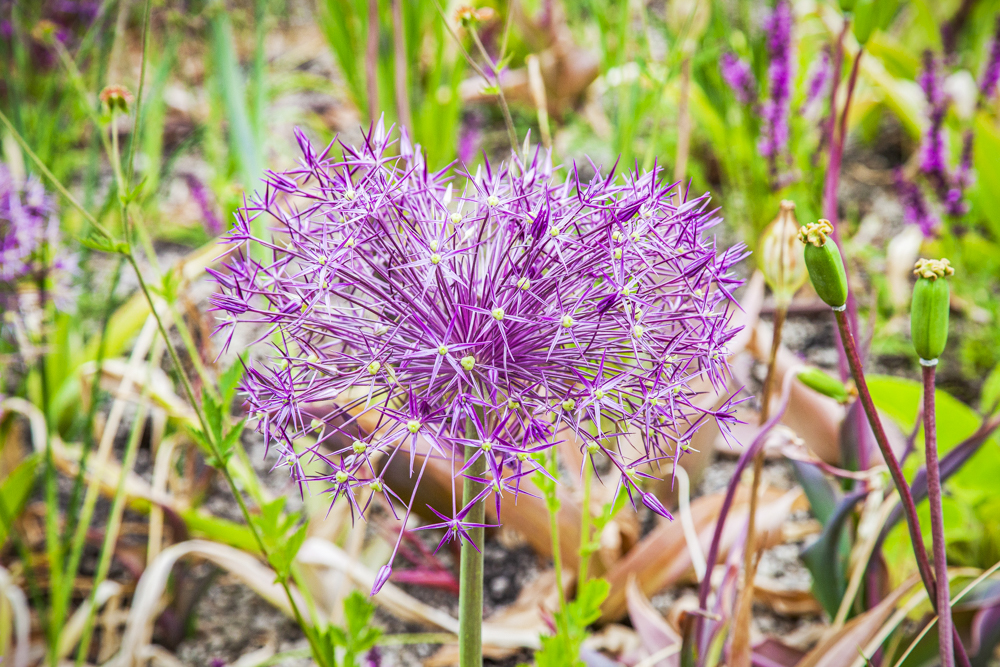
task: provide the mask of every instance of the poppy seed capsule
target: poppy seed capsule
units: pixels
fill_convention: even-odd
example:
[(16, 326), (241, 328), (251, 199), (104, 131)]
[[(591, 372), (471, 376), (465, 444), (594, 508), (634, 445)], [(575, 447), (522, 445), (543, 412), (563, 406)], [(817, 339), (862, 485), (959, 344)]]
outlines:
[(836, 310), (842, 310), (846, 304), (848, 292), (846, 273), (840, 252), (835, 242), (828, 242), (828, 237), (833, 231), (832, 223), (822, 218), (818, 222), (805, 225), (799, 231), (799, 240), (805, 244), (804, 258), (813, 287), (822, 300)]
[(911, 336), (914, 348), (922, 361), (936, 361), (943, 351), (947, 342), (949, 318), (950, 289), (946, 277), (955, 273), (947, 259), (937, 260), (920, 259), (915, 263), (914, 274), (918, 277), (914, 287), (911, 308)]
[(765, 229), (760, 238), (758, 258), (761, 270), (779, 305), (787, 307), (795, 293), (804, 283), (807, 278), (802, 246), (795, 240), (799, 229), (795, 214), (795, 203), (784, 199), (781, 203), (779, 215)]

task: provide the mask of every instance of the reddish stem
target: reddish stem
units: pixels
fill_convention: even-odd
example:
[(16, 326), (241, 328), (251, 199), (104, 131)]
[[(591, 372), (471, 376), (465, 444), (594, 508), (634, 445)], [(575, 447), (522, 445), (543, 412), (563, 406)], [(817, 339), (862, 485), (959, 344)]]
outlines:
[[(936, 611), (938, 594), (926, 549), (923, 540), (913, 498), (898, 461), (891, 449), (866, 383), (856, 345), (844, 311), (834, 311), (840, 334), (862, 404), (894, 483), (898, 490), (921, 578)], [(970, 661), (957, 633), (957, 629), (952, 626), (951, 631), (954, 647), (954, 653), (961, 667), (970, 667)]]
[(948, 578), (942, 507), (942, 491), (936, 439), (935, 394), (935, 375), (936, 365), (923, 365), (924, 427), (928, 498), (930, 509), (933, 554), (936, 579), (939, 584), (937, 590), (937, 603), (940, 659), (942, 667), (955, 667), (955, 658), (952, 631), (953, 625), (950, 604), (950, 590), (947, 584)]

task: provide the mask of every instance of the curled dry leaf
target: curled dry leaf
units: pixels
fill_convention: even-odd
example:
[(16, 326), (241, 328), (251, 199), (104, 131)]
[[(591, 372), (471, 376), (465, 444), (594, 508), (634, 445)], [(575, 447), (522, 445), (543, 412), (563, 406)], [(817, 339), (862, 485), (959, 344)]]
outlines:
[(911, 577), (906, 583), (893, 591), (875, 607), (852, 619), (838, 631), (822, 640), (798, 663), (797, 667), (842, 667), (851, 663), (858, 657), (858, 651), (867, 645), (892, 615), (894, 610), (901, 600), (920, 581), (915, 577)]
[[(192, 556), (208, 560), (236, 577), (270, 604), (287, 615), (292, 614), (287, 597), (277, 583), (274, 571), (260, 563), (256, 557), (234, 548), (206, 540), (192, 540), (173, 545), (162, 551), (148, 566), (140, 579), (135, 591), (120, 650), (111, 667), (132, 667), (141, 659), (142, 651), (147, 644), (148, 628), (154, 622), (173, 567), (179, 559)], [(294, 587), (291, 592), (300, 608), (305, 608), (305, 601)]]
[(0, 645), (6, 655), (10, 654), (12, 658), (11, 667), (28, 667), (30, 656), (30, 634), (31, 616), (26, 596), (22, 590), (13, 582), (9, 572), (0, 565), (0, 618), (8, 617), (11, 621), (14, 631), (0, 630), (0, 636), (6, 635), (14, 640), (13, 653), (8, 650), (12, 647)]
[[(376, 578), (376, 573), (349, 556), (335, 544), (316, 538), (309, 538), (303, 544), (296, 559), (304, 565), (332, 568), (341, 572), (362, 590), (371, 590)], [(417, 600), (390, 582), (385, 584), (372, 600), (400, 619), (428, 624), (457, 635), (459, 626), (457, 619), (442, 610), (436, 609)], [(522, 629), (486, 621), (483, 625), (483, 645), (500, 649), (525, 648), (539, 648), (538, 626)]]
[[(611, 586), (611, 593), (602, 607), (602, 619), (617, 620), (625, 614), (627, 606), (625, 593), (627, 582), (634, 576), (638, 587), (646, 596), (651, 595), (676, 582), (692, 569), (691, 557), (686, 545), (681, 522), (664, 520), (606, 574)], [(801, 490), (797, 488), (784, 493), (774, 489), (762, 489), (756, 517), (759, 544), (765, 549), (781, 541), (781, 527), (794, 507), (804, 506), (805, 500)], [(724, 496), (722, 492), (698, 498), (691, 503), (691, 515), (703, 551), (707, 552)], [(723, 532), (719, 553), (726, 553), (739, 537), (747, 518), (749, 490), (741, 484)]]
[[(628, 580), (625, 593), (628, 614), (634, 628), (641, 638), (646, 658), (667, 653), (670, 647), (680, 647), (681, 637), (652, 605), (649, 600), (636, 584), (636, 580), (634, 576)], [(654, 662), (657, 667), (674, 667), (679, 664), (679, 651)]]
[[(782, 420), (799, 437), (803, 440), (808, 448), (824, 461), (835, 464), (840, 463), (840, 450), (838, 444), (839, 428), (844, 416), (844, 408), (834, 400), (824, 396), (796, 381), (792, 386), (788, 407)], [(758, 361), (766, 361), (769, 357), (772, 338), (772, 328), (758, 321), (749, 349)], [(780, 387), (786, 372), (794, 366), (801, 366), (801, 361), (789, 350), (782, 345), (778, 352), (775, 369), (776, 376), (774, 386)]]

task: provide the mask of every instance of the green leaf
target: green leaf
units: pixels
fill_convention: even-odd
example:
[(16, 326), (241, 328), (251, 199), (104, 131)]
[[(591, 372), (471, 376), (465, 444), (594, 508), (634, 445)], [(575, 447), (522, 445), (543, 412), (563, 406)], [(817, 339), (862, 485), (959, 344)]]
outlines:
[(200, 536), (253, 553), (259, 553), (259, 548), (251, 530), (245, 525), (219, 518), (200, 510), (189, 509), (179, 512), (192, 536)]
[(244, 374), (245, 369), (243, 363), (243, 358), (241, 355), (233, 364), (220, 375), (218, 383), (223, 405), (227, 406), (231, 404), (237, 388)]
[(973, 151), (975, 167), (978, 176), (974, 191), (978, 206), (989, 223), (994, 235), (1000, 234), (1000, 160), (995, 159), (1000, 153), (1000, 131), (987, 114), (982, 112), (977, 115), (974, 126), (974, 146)]
[(0, 499), (2, 499), (4, 513), (3, 518), (0, 522), (0, 548), (4, 545), (8, 536), (8, 521), (12, 522), (19, 517), (33, 488), (37, 469), (41, 459), (39, 454), (35, 454), (24, 459), (0, 484)]
[(605, 579), (592, 579), (579, 586), (576, 599), (566, 604), (565, 608), (555, 612), (556, 635), (539, 637), (543, 648), (535, 654), (536, 667), (583, 667), (585, 663), (580, 658), (580, 648), (587, 634), (587, 628), (600, 617), (600, 608), (607, 596), (611, 586)]
[(842, 556), (844, 552), (842, 547), (845, 534), (844, 529), (847, 520), (851, 515), (855, 505), (865, 496), (867, 492), (856, 492), (841, 499), (818, 539), (801, 552), (801, 559), (812, 575), (812, 591), (831, 619), (835, 616), (840, 605), (846, 586)]

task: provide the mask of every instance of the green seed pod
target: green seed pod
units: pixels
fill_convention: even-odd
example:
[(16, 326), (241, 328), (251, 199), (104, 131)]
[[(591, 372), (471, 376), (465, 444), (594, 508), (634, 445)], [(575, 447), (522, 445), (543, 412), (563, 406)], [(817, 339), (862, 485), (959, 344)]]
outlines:
[(819, 393), (834, 399), (843, 404), (847, 402), (848, 398), (848, 393), (844, 384), (821, 370), (812, 366), (801, 371), (797, 375), (797, 379), (810, 388)]
[(949, 319), (949, 305), (950, 289), (945, 276), (953, 275), (954, 271), (947, 259), (937, 260), (919, 259), (915, 265), (914, 273), (918, 278), (914, 287), (911, 308), (911, 336), (915, 350), (922, 361), (936, 361), (941, 354), (947, 342)]
[(804, 257), (811, 281), (815, 290), (822, 300), (836, 310), (843, 309), (847, 300), (848, 290), (846, 273), (841, 255), (836, 243), (828, 241), (828, 236), (834, 231), (831, 222), (822, 219), (804, 226), (799, 231), (799, 238), (805, 245)]
[(795, 215), (795, 205), (793, 201), (782, 200), (779, 214), (761, 234), (758, 253), (759, 265), (767, 283), (774, 295), (776, 303), (782, 307), (787, 307), (795, 293), (804, 283), (807, 278), (802, 246), (795, 240), (799, 227)]

